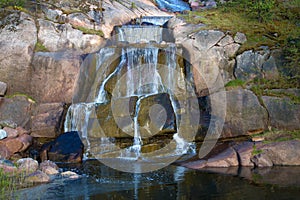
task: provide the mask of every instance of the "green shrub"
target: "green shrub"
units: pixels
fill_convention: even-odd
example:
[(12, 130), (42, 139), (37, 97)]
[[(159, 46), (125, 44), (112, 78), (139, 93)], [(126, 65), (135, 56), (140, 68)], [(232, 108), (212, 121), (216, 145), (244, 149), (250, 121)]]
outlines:
[(26, 1), (24, 0), (0, 0), (0, 6), (1, 8), (10, 6), (23, 7)]

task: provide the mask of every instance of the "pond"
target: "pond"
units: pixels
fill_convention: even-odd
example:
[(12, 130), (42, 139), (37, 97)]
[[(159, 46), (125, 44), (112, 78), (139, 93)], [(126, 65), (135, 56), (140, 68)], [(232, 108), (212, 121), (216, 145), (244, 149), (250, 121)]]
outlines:
[(88, 160), (81, 165), (73, 166), (61, 166), (65, 170), (74, 170), (82, 176), (78, 179), (55, 178), (50, 184), (44, 184), (29, 188), (17, 191), (16, 198), (21, 199), (125, 199), (161, 199), (165, 200), (170, 199), (297, 199), (300, 195), (300, 167), (278, 167), (259, 169), (261, 170), (246, 168), (232, 168), (210, 169), (204, 171), (194, 170), (179, 166), (172, 165), (156, 171), (139, 174), (121, 172), (108, 167), (95, 160)]

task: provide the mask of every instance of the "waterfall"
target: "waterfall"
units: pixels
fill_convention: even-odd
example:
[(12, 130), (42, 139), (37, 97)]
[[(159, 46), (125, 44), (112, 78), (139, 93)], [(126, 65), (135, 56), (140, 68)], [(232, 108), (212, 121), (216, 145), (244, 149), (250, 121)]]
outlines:
[(150, 26), (132, 25), (128, 25), (126, 26), (116, 27), (117, 36), (117, 40), (119, 41), (123, 41), (131, 43), (138, 43), (142, 42), (145, 43), (149, 42), (154, 41), (158, 43), (162, 42), (162, 34), (163, 28), (159, 26)]
[[(93, 78), (86, 78), (79, 83), (85, 85), (78, 88), (91, 88), (94, 98), (90, 101), (78, 103), (74, 102), (69, 108), (67, 113), (64, 127), (66, 132), (71, 131), (79, 131), (86, 148), (86, 153), (97, 154), (97, 150), (103, 153), (111, 153), (110, 150), (116, 151), (119, 148), (113, 148), (111, 138), (127, 135), (133, 137), (131, 145), (122, 150), (119, 157), (135, 160), (143, 159), (143, 155), (141, 150), (143, 146), (143, 139), (141, 135), (141, 130), (151, 132), (147, 124), (140, 128), (139, 119), (142, 106), (141, 102), (156, 95), (167, 93), (166, 98), (170, 101), (175, 117), (168, 119), (174, 121), (174, 129), (171, 139), (176, 143), (176, 151), (174, 153), (179, 155), (186, 152), (189, 145), (176, 129), (180, 117), (177, 112), (182, 109), (178, 107), (175, 96), (179, 90), (184, 90), (186, 86), (175, 81), (182, 81), (183, 71), (177, 62), (177, 48), (175, 44), (168, 43), (163, 45), (157, 44), (162, 41), (162, 28), (158, 26), (129, 25), (116, 28), (118, 41), (127, 41), (129, 44), (116, 43), (116, 46), (106, 47), (101, 49), (96, 54), (96, 62), (89, 64), (94, 66), (84, 66), (82, 70), (86, 77), (90, 73)], [(114, 115), (109, 110), (113, 100), (121, 100), (123, 99), (132, 99), (134, 103), (125, 106), (132, 106), (132, 108), (125, 109), (116, 104), (117, 112), (117, 117), (125, 121), (124, 129), (115, 125), (117, 121)], [(159, 17), (154, 19), (148, 18), (141, 18), (141, 23), (146, 22), (160, 25), (165, 23), (166, 17)], [(95, 122), (101, 130), (101, 134), (98, 133), (91, 124)], [(164, 124), (159, 124), (157, 131), (163, 132)], [(158, 112), (165, 107), (161, 106), (151, 111)], [(145, 41), (145, 42), (154, 41), (148, 44), (136, 44)], [(109, 124), (113, 118), (115, 120), (113, 125)], [(99, 106), (105, 110), (98, 110)], [(89, 150), (97, 146), (96, 150)], [(182, 75), (175, 75), (180, 72)], [(167, 122), (167, 113), (165, 119)], [(160, 121), (165, 118), (159, 118)], [(88, 74), (84, 69), (88, 70)], [(154, 113), (152, 116), (156, 117)], [(117, 135), (112, 136), (108, 134)]]

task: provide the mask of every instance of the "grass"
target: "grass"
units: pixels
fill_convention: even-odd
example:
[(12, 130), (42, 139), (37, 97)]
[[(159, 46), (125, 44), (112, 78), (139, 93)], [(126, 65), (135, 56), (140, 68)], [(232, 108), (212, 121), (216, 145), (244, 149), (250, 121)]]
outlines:
[(88, 29), (84, 27), (78, 26), (73, 26), (75, 25), (71, 26), (75, 29), (77, 29), (81, 31), (85, 34), (92, 34), (97, 35), (101, 37), (104, 37), (104, 33), (100, 30)]
[[(16, 179), (12, 178), (9, 174), (3, 172), (3, 169), (0, 168), (0, 199), (4, 199), (13, 195), (13, 194), (16, 189), (16, 183), (17, 185)], [(8, 199), (10, 199), (9, 197)]]
[(279, 130), (270, 130), (272, 131), (267, 131), (260, 134), (255, 134), (251, 136), (254, 137), (264, 137), (264, 143), (277, 142), (292, 140), (300, 140), (300, 130), (289, 131)]
[(35, 46), (35, 52), (49, 52), (49, 50), (39, 41), (38, 40)]
[(264, 45), (274, 47), (285, 45), (288, 38), (298, 38), (300, 34), (300, 31), (298, 22), (300, 18), (300, 0), (294, 0), (287, 3), (276, 1), (276, 5), (269, 11), (271, 18), (260, 23), (256, 17), (251, 15), (246, 3), (244, 3), (241, 1), (231, 1), (235, 3), (227, 3), (222, 5), (218, 5), (218, 8), (204, 11), (192, 11), (187, 14), (180, 15), (183, 17), (190, 23), (203, 23), (207, 25), (204, 29), (218, 29), (224, 31), (228, 31), (233, 35), (237, 32), (242, 32), (246, 34), (247, 38), (247, 42), (241, 46), (240, 52), (250, 49), (258, 49), (259, 47)]
[(262, 153), (263, 151), (264, 150), (258, 149), (257, 149), (256, 145), (253, 146), (252, 155), (254, 156)]
[(296, 88), (300, 88), (300, 83), (297, 79), (293, 80), (289, 79), (286, 77), (281, 77), (277, 80), (269, 80), (261, 78), (259, 79), (255, 79), (248, 84), (250, 84), (250, 88), (258, 97), (265, 96), (285, 97), (286, 97), (290, 98), (293, 103), (300, 103), (300, 96), (290, 93), (287, 91), (282, 90), (278, 91), (274, 91), (273, 89), (281, 89)]
[(226, 88), (231, 87), (244, 87), (246, 83), (245, 81), (239, 79), (235, 79), (230, 81), (225, 85)]

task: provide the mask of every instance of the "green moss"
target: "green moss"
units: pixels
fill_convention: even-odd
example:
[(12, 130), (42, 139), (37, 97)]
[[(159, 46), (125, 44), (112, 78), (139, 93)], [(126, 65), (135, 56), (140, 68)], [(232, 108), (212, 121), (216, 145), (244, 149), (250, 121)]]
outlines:
[(278, 142), (292, 140), (300, 140), (300, 130), (287, 131), (283, 130), (269, 130), (271, 131), (266, 131), (260, 134), (255, 134), (250, 137), (262, 137), (265, 139), (264, 142), (265, 143)]
[(239, 87), (239, 86), (243, 87), (246, 83), (245, 81), (239, 79), (235, 79), (230, 81), (224, 86), (227, 87)]
[(250, 87), (250, 88), (258, 97), (265, 96), (286, 97), (290, 98), (293, 104), (294, 103), (300, 103), (300, 97), (287, 91), (282, 90), (278, 91), (274, 91), (273, 89), (281, 89), (296, 88), (300, 88), (300, 84), (297, 79), (290, 79), (286, 77), (281, 76), (278, 80), (269, 80), (261, 78), (259, 79), (257, 78), (252, 81), (249, 83)]
[(27, 94), (16, 92), (16, 93), (9, 95), (4, 96), (7, 98), (13, 98), (19, 96), (25, 97), (30, 101), (34, 103), (36, 103), (36, 100), (35, 102), (34, 98)]
[(35, 52), (49, 52), (49, 50), (39, 41), (38, 40), (35, 46)]
[(257, 149), (256, 145), (253, 146), (252, 155), (254, 156), (262, 153), (263, 151), (264, 150), (258, 149)]
[(74, 29), (77, 29), (81, 31), (85, 34), (92, 34), (97, 35), (101, 37), (104, 37), (104, 33), (100, 30), (89, 29), (84, 27), (78, 26), (73, 26)]

